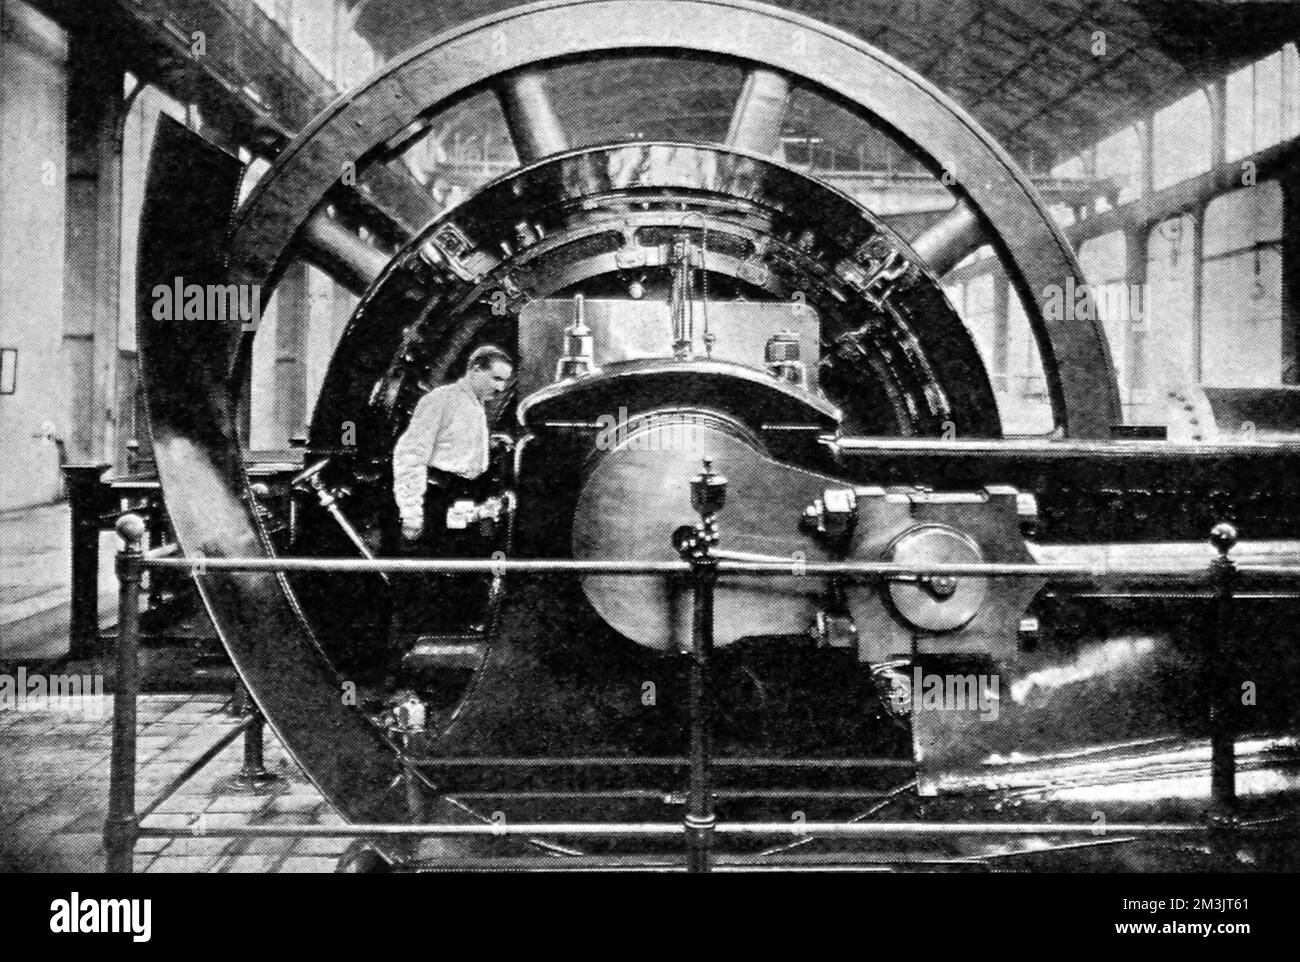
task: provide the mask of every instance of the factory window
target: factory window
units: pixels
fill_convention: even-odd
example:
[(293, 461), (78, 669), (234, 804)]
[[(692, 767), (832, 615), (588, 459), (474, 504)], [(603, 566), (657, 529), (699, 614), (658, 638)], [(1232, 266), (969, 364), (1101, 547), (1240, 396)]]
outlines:
[(1156, 189), (1164, 188), (1210, 169), (1211, 128), (1210, 105), (1204, 91), (1198, 90), (1156, 113), (1154, 118), (1153, 165), (1153, 184)]
[(1082, 154), (1065, 160), (1053, 167), (1050, 173), (1052, 177), (1062, 179), (1082, 179), (1085, 174), (1085, 162)]
[(336, 14), (337, 0), (293, 0), (291, 7), (291, 33), (294, 44), (309, 62), (327, 79), (334, 80), (334, 73), (338, 19)]
[(994, 262), (991, 272), (982, 262), (994, 256), (987, 246), (969, 258), (968, 264), (979, 264), (980, 274), (944, 286), (944, 292), (971, 333), (986, 368), (995, 394), (1004, 431), (1010, 435), (1040, 435), (1052, 431), (1054, 423), (1038, 346), (1021, 303), (1000, 265)]
[(992, 374), (995, 367), (1005, 374), (1005, 359), (999, 367), (996, 359), (999, 353), (997, 347), (996, 288), (999, 283), (1005, 283), (1005, 276), (990, 245), (983, 245), (963, 258), (953, 269), (951, 277), (960, 279), (944, 289), (976, 341), (982, 357)]
[(1283, 357), (1281, 286), (1282, 192), (1277, 182), (1269, 181), (1217, 197), (1206, 208), (1204, 227), (1202, 333), (1202, 378), (1205, 384), (1234, 387), (1265, 387), (1282, 385), (1288, 360)]
[(1287, 43), (1282, 51), (1281, 82), (1283, 94), (1282, 110), (1283, 116), (1283, 139), (1300, 137), (1300, 53), (1294, 43)]
[[(260, 323), (253, 340), (250, 379), (249, 412), (250, 432), (248, 443), (251, 449), (272, 449), (286, 447), (291, 431), (277, 420), (277, 391), (283, 386), (277, 370), (280, 354), (279, 307), (282, 300), (295, 300), (291, 285), (283, 282), (262, 309)], [(285, 360), (293, 359), (290, 353)]]
[(964, 257), (953, 269), (955, 271), (961, 271), (978, 263), (989, 259), (994, 256), (991, 245), (984, 245)]
[(305, 394), (308, 412), (314, 408), (330, 362), (347, 321), (357, 303), (357, 298), (332, 280), (328, 275), (310, 265), (307, 269), (306, 297), (307, 329), (303, 343), (304, 361)]
[(429, 128), (425, 135), (411, 143), (403, 155), (401, 162), (415, 179), (424, 186), (439, 206), (450, 206), (518, 163), (513, 143), (498, 102), (492, 92), (486, 91), (466, 98), (443, 120)]
[(368, 77), (376, 69), (377, 59), (373, 50), (367, 42), (352, 30), (346, 29), (339, 34), (333, 81), (340, 91), (351, 90)]
[(1126, 420), (1133, 420), (1137, 410), (1149, 403), (1145, 320), (1143, 299), (1139, 290), (1129, 283), (1127, 238), (1121, 230), (1086, 240), (1080, 247), (1079, 260), (1093, 297), (1094, 307), (1105, 331), (1125, 407)]
[(1059, 227), (1064, 228), (1073, 224), (1076, 220), (1076, 216), (1074, 210), (1069, 205), (1063, 204), (1054, 204), (1049, 206), (1048, 212)]
[(243, 204), (256, 185), (269, 169), (271, 165), (269, 161), (262, 157), (249, 157), (241, 180), (238, 204)]
[(995, 279), (993, 274), (985, 273), (970, 279), (966, 286), (966, 296), (965, 309), (962, 317), (976, 344), (987, 371), (992, 375), (994, 367), (995, 315)]
[(964, 293), (965, 289), (964, 284), (960, 283), (945, 285), (943, 288), (943, 292), (959, 315), (964, 314)]
[(1229, 75), (1226, 80), (1226, 155), (1229, 160), (1240, 159), (1300, 133), (1300, 94), (1297, 90), (1300, 79), (1295, 45), (1287, 44), (1284, 48)]
[(1008, 393), (999, 397), (999, 409), (1005, 433), (1009, 435), (1043, 435), (1053, 430), (1054, 420), (1048, 396), (1040, 352), (1020, 298), (1011, 289), (1008, 301), (1007, 337), (1008, 371)]
[(1138, 125), (1132, 125), (1100, 141), (1096, 149), (1096, 170), (1098, 178), (1108, 178), (1114, 181), (1118, 189), (1118, 202), (1122, 204), (1139, 197), (1142, 189), (1142, 139)]
[(343, 0), (253, 0), (256, 6), (283, 29), (305, 61), (322, 77), (332, 82), (339, 91), (349, 90), (373, 72), (377, 62), (373, 50), (349, 25), (350, 15)]
[[(737, 65), (652, 55), (565, 63), (545, 71), (545, 82), (569, 144), (575, 148), (615, 140), (725, 140), (730, 116), (716, 110), (716, 103), (733, 104), (740, 95), (745, 74)], [(790, 164), (833, 166), (827, 135), (832, 131), (848, 140), (867, 133), (868, 125), (846, 109), (823, 107), (824, 100), (809, 93), (792, 97), (790, 107), (791, 122), (800, 124), (799, 136), (783, 144)], [(647, 111), (638, 91), (659, 90), (675, 99), (674, 109)], [(829, 127), (818, 120), (825, 110), (841, 128)]]

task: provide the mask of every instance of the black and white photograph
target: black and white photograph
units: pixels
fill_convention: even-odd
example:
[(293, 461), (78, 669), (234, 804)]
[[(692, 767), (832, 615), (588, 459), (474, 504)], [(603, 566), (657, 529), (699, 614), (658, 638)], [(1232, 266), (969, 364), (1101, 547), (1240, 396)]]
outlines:
[(1088, 910), (1099, 932), (1240, 938), (1257, 908), (1236, 879), (1300, 872), (1300, 3), (1208, 0), (0, 0), (0, 875), (63, 877), (38, 930), (149, 941), (149, 900), (112, 900), (155, 875), (630, 873), (968, 875), (963, 891), (1004, 876), (1124, 877)]

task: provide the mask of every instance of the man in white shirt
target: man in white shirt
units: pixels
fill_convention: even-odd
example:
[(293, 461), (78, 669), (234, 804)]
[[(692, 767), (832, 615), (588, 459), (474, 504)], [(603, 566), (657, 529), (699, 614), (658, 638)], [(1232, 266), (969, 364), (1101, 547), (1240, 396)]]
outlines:
[[(393, 451), (393, 495), (400, 521), (399, 554), (416, 557), (470, 557), (485, 553), (486, 544), (476, 524), (457, 530), (448, 530), (447, 511), (458, 500), (482, 501), (489, 465), (490, 440), (486, 403), (504, 391), (514, 368), (509, 355), (499, 347), (484, 344), (471, 353), (463, 377), (434, 389), (421, 398)], [(461, 633), (476, 622), (487, 595), (488, 579), (477, 576), (442, 576), (436, 579), (396, 579), (389, 635), (399, 647), (426, 633)]]
[(514, 368), (508, 353), (492, 344), (475, 348), (468, 361), (466, 372), (458, 381), (433, 389), (418, 402), (406, 431), (400, 437), (393, 451), (394, 496), (401, 521), (402, 542), (408, 546), (420, 541), (428, 529), (443, 524), (443, 519), (425, 511), (444, 510), (446, 497), (481, 477), (489, 467), (489, 434), (485, 403), (504, 391)]

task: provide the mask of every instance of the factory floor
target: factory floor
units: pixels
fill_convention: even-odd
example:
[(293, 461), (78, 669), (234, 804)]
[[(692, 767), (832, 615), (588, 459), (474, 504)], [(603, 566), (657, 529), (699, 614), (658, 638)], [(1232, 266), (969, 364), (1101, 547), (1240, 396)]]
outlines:
[[(113, 696), (91, 694), (18, 710), (0, 711), (0, 872), (102, 872), (105, 864), (102, 834), (107, 808)], [(240, 840), (202, 837), (203, 829), (258, 824), (334, 824), (340, 819), (292, 763), (269, 730), (265, 737), (265, 767), (279, 778), (267, 789), (249, 790), (234, 780), (243, 763), (243, 738), (238, 738), (149, 818), (150, 825), (190, 829), (191, 834), (177, 839), (143, 838), (136, 845), (135, 869), (139, 872), (333, 872), (349, 841), (329, 838)], [(239, 722), (228, 710), (229, 699), (215, 694), (145, 694), (139, 703), (137, 806), (144, 807), (189, 764)]]
[[(111, 639), (119, 600), (113, 562), (119, 540), (111, 530), (100, 534), (99, 607), (103, 655), (69, 660), (70, 570), (70, 511), (66, 502), (0, 512), (0, 872), (103, 872), (105, 867), (103, 829), (107, 811), (114, 685)], [(243, 738), (237, 738), (150, 817), (149, 825), (189, 829), (185, 838), (141, 838), (136, 846), (135, 869), (139, 872), (334, 872), (350, 840), (330, 838), (237, 840), (202, 836), (203, 829), (258, 824), (336, 824), (340, 819), (290, 759), (269, 729), (264, 737), (266, 769), (278, 776), (268, 787), (252, 790), (234, 779), (243, 765)], [(233, 678), (225, 665), (203, 670), (204, 652), (215, 647), (210, 623), (191, 605), (140, 647), (142, 689), (138, 711), (137, 808), (145, 807), (182, 771), (240, 722), (229, 710)], [(91, 694), (32, 700), (34, 678), (81, 676)]]

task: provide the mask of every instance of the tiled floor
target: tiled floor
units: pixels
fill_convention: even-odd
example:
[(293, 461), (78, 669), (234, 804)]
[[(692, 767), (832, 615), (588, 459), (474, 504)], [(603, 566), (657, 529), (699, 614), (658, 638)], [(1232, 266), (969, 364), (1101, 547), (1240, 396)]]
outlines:
[[(0, 871), (103, 871), (102, 831), (107, 808), (112, 696), (87, 696), (62, 705), (0, 711)], [(349, 840), (328, 838), (235, 840), (203, 837), (204, 827), (252, 824), (334, 824), (341, 820), (294, 766), (269, 730), (265, 742), (266, 767), (283, 778), (267, 792), (253, 792), (234, 785), (231, 780), (243, 764), (242, 739), (237, 739), (153, 815), (147, 824), (188, 829), (192, 834), (175, 839), (145, 838), (136, 847), (137, 872), (204, 872), (333, 871)], [(213, 695), (143, 695), (139, 704), (137, 803), (142, 809), (169, 781), (239, 721), (226, 711), (226, 699)]]
[[(0, 701), (0, 871), (103, 871), (105, 864), (102, 836), (107, 807), (113, 696), (104, 694), (22, 707)], [(256, 793), (232, 782), (243, 763), (242, 739), (237, 739), (151, 817), (148, 824), (189, 829), (184, 838), (141, 838), (135, 850), (137, 872), (200, 872), (333, 871), (349, 839), (227, 839), (204, 837), (201, 830), (230, 824), (331, 823), (340, 820), (268, 731), (265, 737), (266, 766), (283, 778), (268, 790)], [(70, 514), (66, 503), (0, 513), (0, 672), (15, 673), (22, 664), (29, 676), (67, 653), (70, 591)], [(142, 809), (180, 772), (238, 722), (226, 709), (226, 696), (206, 694), (145, 694), (139, 701), (137, 804)], [(102, 532), (100, 550), (100, 626), (109, 627), (116, 616), (117, 590), (112, 558), (119, 545), (113, 532)], [(112, 671), (111, 657), (63, 667), (62, 671)], [(142, 649), (142, 667), (157, 674), (161, 653)], [(188, 649), (177, 649), (182, 668), (194, 660)]]

